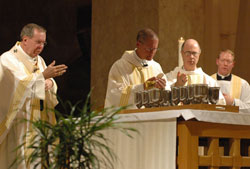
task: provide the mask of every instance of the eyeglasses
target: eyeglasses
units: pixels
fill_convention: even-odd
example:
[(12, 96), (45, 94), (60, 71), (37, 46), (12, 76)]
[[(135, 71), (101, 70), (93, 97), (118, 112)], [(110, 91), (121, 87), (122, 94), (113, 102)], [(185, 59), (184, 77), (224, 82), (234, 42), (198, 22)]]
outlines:
[(222, 63), (227, 63), (229, 65), (233, 63), (233, 61), (228, 60), (224, 59), (220, 59), (218, 60)]
[(183, 53), (187, 56), (191, 56), (192, 55), (196, 57), (201, 53), (198, 52), (186, 51)]
[(148, 52), (158, 51), (160, 49), (158, 48), (143, 48)]
[[(159, 50), (159, 48), (145, 48), (144, 47), (145, 51), (150, 52), (155, 52)], [(144, 42), (140, 41), (139, 41), (142, 45), (146, 46), (146, 44)]]

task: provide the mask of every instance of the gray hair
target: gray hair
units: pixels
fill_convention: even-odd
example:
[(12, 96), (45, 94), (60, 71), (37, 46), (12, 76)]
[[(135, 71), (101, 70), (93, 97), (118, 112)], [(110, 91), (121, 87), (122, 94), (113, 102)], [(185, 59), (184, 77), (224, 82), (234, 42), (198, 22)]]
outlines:
[(34, 33), (34, 29), (36, 29), (41, 32), (45, 32), (46, 34), (46, 29), (41, 26), (38, 25), (34, 23), (30, 23), (26, 25), (22, 28), (20, 35), (21, 42), (22, 41), (24, 36), (29, 36), (27, 37), (32, 38)]
[(148, 28), (144, 28), (146, 29), (143, 29), (138, 32), (136, 40), (142, 43), (149, 39), (157, 39), (157, 40), (159, 39), (156, 33), (152, 30)]

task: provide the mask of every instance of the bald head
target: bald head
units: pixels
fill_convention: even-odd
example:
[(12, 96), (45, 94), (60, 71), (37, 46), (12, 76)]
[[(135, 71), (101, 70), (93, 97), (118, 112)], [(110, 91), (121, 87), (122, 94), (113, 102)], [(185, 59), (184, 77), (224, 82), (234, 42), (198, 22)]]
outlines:
[(191, 45), (197, 46), (200, 50), (201, 53), (201, 50), (198, 42), (194, 39), (189, 39), (187, 40), (182, 44), (181, 49), (182, 51), (186, 45), (187, 47)]
[(201, 51), (199, 44), (196, 40), (192, 39), (188, 39), (183, 43), (181, 53), (182, 53), (183, 61), (183, 65), (185, 70), (189, 71), (193, 71), (197, 68), (197, 64), (199, 60), (199, 58)]

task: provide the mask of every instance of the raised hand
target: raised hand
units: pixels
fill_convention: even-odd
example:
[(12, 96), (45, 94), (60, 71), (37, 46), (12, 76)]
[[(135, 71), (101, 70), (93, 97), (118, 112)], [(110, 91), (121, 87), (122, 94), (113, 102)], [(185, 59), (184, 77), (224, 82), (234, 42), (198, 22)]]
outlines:
[(65, 73), (67, 68), (68, 68), (67, 66), (63, 64), (59, 65), (55, 65), (56, 62), (54, 61), (49, 65), (48, 66), (43, 72), (43, 75), (45, 79), (52, 78), (59, 76), (60, 76)]
[(177, 83), (176, 81), (175, 86), (184, 86), (188, 79), (187, 75), (183, 73), (178, 72), (177, 75)]

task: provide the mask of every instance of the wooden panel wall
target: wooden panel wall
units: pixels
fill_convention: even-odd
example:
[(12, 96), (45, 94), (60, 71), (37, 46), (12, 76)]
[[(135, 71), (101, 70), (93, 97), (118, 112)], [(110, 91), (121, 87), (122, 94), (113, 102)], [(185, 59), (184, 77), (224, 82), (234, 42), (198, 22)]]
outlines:
[(236, 60), (236, 64), (234, 69), (234, 73), (240, 76), (250, 82), (250, 50), (249, 52), (250, 46), (250, 1), (248, 0), (241, 0), (239, 12), (239, 16), (237, 28), (237, 34), (235, 48)]
[(91, 86), (94, 87), (93, 93), (91, 98), (92, 102), (95, 106), (99, 107), (104, 105), (104, 100), (106, 93), (108, 73), (113, 63), (121, 57), (125, 50), (133, 50), (136, 46), (136, 37), (138, 30), (139, 30), (145, 27), (150, 27), (157, 32), (159, 23), (158, 22), (159, 19), (158, 14), (158, 1), (146, 0), (93, 0), (92, 3), (92, 45), (91, 68)]
[(111, 66), (115, 60), (119, 59), (124, 51), (135, 47), (135, 39), (137, 31), (144, 27), (150, 27), (158, 33), (160, 40), (159, 46), (160, 50), (154, 59), (162, 65), (163, 71), (168, 72), (178, 65), (178, 40), (182, 35), (185, 39), (190, 38), (197, 39), (202, 49), (202, 53), (200, 57), (199, 65), (209, 74), (215, 73), (217, 69), (215, 62), (217, 56), (220, 50), (228, 48), (235, 51), (237, 59), (236, 67), (234, 69), (235, 73), (250, 81), (250, 75), (248, 65), (250, 58), (248, 47), (250, 43), (250, 4), (249, 0), (174, 0), (176, 1), (166, 0), (100, 0), (96, 1), (92, 1), (92, 42), (91, 75), (91, 85), (94, 89), (92, 97), (92, 102), (99, 106), (103, 105), (106, 92), (108, 73)]
[(169, 0), (159, 0), (159, 35), (160, 41), (159, 45), (160, 49), (155, 59), (160, 63), (162, 67), (164, 72), (168, 72), (174, 69), (178, 64), (178, 40), (180, 37), (197, 39), (202, 45), (203, 41), (204, 20), (204, 1), (190, 0), (179, 0), (175, 1)]
[(226, 49), (230, 49), (234, 51), (235, 47), (237, 28), (239, 8), (240, 0), (206, 0), (205, 3), (205, 23), (203, 35), (204, 35), (204, 42), (202, 56), (203, 54), (203, 68), (208, 74), (212, 74), (217, 71), (217, 67), (215, 63), (216, 58), (221, 50)]
[(205, 2), (205, 18), (204, 43), (204, 60), (203, 69), (209, 74), (216, 72), (217, 68), (215, 64), (215, 60), (221, 50), (226, 49), (230, 49), (235, 52), (236, 58), (236, 64), (232, 72), (250, 82), (250, 71), (249, 67), (250, 59), (249, 50), (248, 52), (250, 41), (250, 0), (210, 0)]

